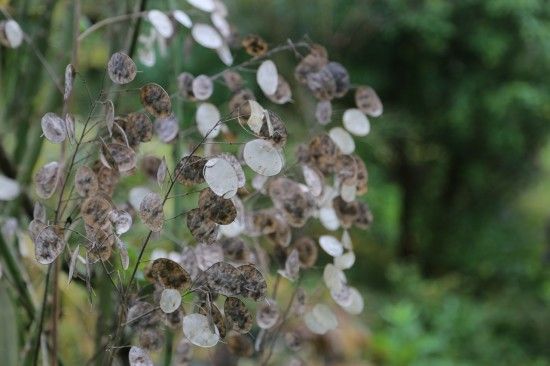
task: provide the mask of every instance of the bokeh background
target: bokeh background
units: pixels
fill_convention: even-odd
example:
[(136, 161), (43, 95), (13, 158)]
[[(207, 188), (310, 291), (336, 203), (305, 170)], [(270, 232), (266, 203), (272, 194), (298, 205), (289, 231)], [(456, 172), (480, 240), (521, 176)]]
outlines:
[[(387, 365), (550, 365), (550, 3), (546, 0), (227, 0), (230, 18), (241, 34), (258, 33), (273, 46), (303, 39), (325, 44), (331, 59), (347, 66), (354, 84), (371, 84), (384, 103), (384, 116), (372, 120), (372, 133), (357, 144), (357, 151), (366, 162), (369, 173), (369, 192), (364, 198), (374, 213), (374, 223), (368, 232), (352, 232), (358, 261), (349, 275), (351, 282), (362, 290), (366, 306), (360, 318), (347, 319), (327, 363)], [(15, 140), (26, 119), (37, 118), (25, 110), (26, 103), (33, 103), (37, 114), (53, 103), (46, 75), (36, 79), (39, 71), (29, 67), (18, 81), (4, 73), (4, 82), (20, 83), (21, 90), (35, 84), (31, 96), (13, 94), (2, 110), (4, 115), (17, 112), (20, 124), (0, 124), (1, 142), (7, 151), (26, 157), (36, 148), (36, 141), (21, 145)], [(13, 6), (33, 5), (24, 24), (29, 30), (49, 21), (48, 46), (39, 45), (49, 57), (67, 58), (65, 27), (72, 22), (67, 12), (68, 2), (59, 1), (54, 8), (24, 0), (11, 2)], [(147, 79), (168, 85), (180, 71), (217, 72), (222, 66), (207, 50), (188, 58), (178, 37), (168, 45), (167, 53), (147, 73)], [(100, 32), (90, 37), (80, 56), (81, 69), (92, 89), (98, 83), (111, 50)], [(306, 134), (315, 104), (309, 95), (297, 93), (294, 97), (310, 109), (284, 108), (288, 128)], [(77, 313), (68, 310), (63, 330), (65, 346), (87, 326)], [(89, 21), (97, 21), (114, 2), (102, 0), (81, 2)], [(0, 55), (4, 70), (26, 68), (30, 61), (8, 54)], [(149, 8), (170, 9), (180, 1), (149, 1)], [(89, 347), (83, 344), (80, 351), (66, 350), (67, 358), (89, 353)], [(341, 112), (353, 102), (351, 95), (334, 108)], [(291, 63), (281, 63), (282, 74), (292, 75)], [(57, 154), (44, 148), (40, 153), (41, 161)], [(87, 295), (67, 293), (67, 302)], [(34, 167), (21, 167), (30, 176)]]

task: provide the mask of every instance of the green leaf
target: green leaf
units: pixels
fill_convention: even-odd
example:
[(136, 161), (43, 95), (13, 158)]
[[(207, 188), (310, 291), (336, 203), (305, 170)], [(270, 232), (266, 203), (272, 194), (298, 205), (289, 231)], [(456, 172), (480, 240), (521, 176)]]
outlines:
[(0, 283), (0, 310), (0, 323), (2, 327), (2, 331), (0, 333), (0, 365), (18, 365), (18, 338), (19, 340), (16, 316), (15, 306), (8, 294), (8, 290), (5, 283)]

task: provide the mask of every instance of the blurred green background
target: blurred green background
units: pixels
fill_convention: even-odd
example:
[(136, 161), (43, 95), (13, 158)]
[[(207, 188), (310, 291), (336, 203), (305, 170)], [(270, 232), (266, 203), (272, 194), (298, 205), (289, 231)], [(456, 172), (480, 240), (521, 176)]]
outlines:
[[(366, 305), (361, 324), (363, 336), (367, 335), (354, 352), (358, 361), (386, 365), (550, 365), (550, 2), (543, 0), (228, 0), (229, 18), (241, 34), (258, 33), (273, 46), (305, 38), (325, 45), (332, 60), (347, 66), (354, 84), (371, 84), (384, 103), (384, 116), (372, 120), (372, 133), (357, 144), (357, 152), (365, 159), (369, 173), (369, 192), (365, 197), (376, 219), (368, 233), (353, 232), (357, 261), (349, 280), (363, 290)], [(182, 38), (170, 43), (167, 56), (148, 72), (147, 79), (166, 84), (184, 69), (193, 73), (220, 71), (221, 65), (208, 50), (189, 58), (182, 54)], [(102, 44), (102, 37), (94, 34), (80, 59), (93, 87), (102, 74), (102, 69), (111, 51)], [(69, 23), (66, 6), (61, 3), (55, 10), (49, 54), (64, 56), (62, 28)], [(298, 93), (293, 97), (312, 109), (304, 111), (284, 106), (289, 128), (299, 130), (313, 114), (314, 102), (308, 95)], [(108, 1), (82, 1), (85, 13), (99, 18), (112, 3)], [(170, 9), (180, 1), (149, 1), (149, 8)], [(354, 102), (351, 95), (334, 107), (338, 114)], [(290, 62), (282, 72), (294, 84)], [(47, 97), (35, 103), (47, 105)], [(46, 92), (37, 88), (35, 97)], [(13, 142), (1, 141), (12, 149)]]

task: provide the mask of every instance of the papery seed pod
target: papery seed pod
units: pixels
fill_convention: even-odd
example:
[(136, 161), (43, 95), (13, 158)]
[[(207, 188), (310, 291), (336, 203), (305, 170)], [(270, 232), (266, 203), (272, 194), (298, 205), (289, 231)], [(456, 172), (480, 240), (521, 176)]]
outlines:
[(157, 232), (161, 231), (164, 224), (163, 202), (160, 196), (156, 193), (151, 192), (145, 196), (141, 202), (140, 207), (139, 214), (141, 219), (148, 228), (152, 231)]
[(321, 53), (317, 52), (311, 52), (305, 57), (304, 57), (296, 67), (294, 73), (296, 80), (303, 84), (307, 84), (307, 78), (309, 74), (315, 73), (320, 71), (328, 62), (327, 56)]
[(68, 64), (65, 69), (64, 90), (64, 101), (68, 100), (72, 94), (73, 87), (74, 83), (74, 78), (76, 74), (76, 72), (73, 65), (72, 64)]
[(148, 327), (152, 327), (157, 326), (160, 320), (159, 313), (152, 304), (142, 301), (137, 301), (129, 308), (126, 316), (127, 320), (126, 322), (131, 328), (136, 329), (144, 329)]
[(174, 29), (173, 25), (169, 17), (163, 12), (159, 10), (154, 9), (147, 12), (147, 19), (155, 29), (160, 36), (164, 38), (169, 38), (173, 35)]
[(244, 37), (242, 41), (242, 45), (245, 49), (248, 54), (254, 57), (258, 57), (263, 55), (267, 53), (268, 47), (267, 43), (260, 36), (251, 34)]
[(290, 102), (292, 99), (292, 91), (289, 84), (283, 76), (279, 74), (278, 77), (278, 81), (275, 93), (267, 96), (271, 101), (277, 104), (284, 104)]
[(192, 343), (200, 347), (212, 347), (216, 345), (220, 338), (218, 329), (214, 326), (213, 328), (207, 317), (201, 314), (189, 314), (184, 317), (182, 323), (183, 332), (186, 338)]
[(220, 112), (216, 106), (210, 103), (201, 103), (198, 107), (195, 116), (197, 127), (201, 135), (206, 138), (211, 139), (216, 138), (219, 134), (221, 130), (222, 125)]
[(46, 209), (45, 208), (41, 203), (37, 201), (34, 205), (33, 212), (33, 219), (39, 222), (46, 223), (47, 221)]
[(41, 264), (51, 264), (62, 252), (66, 245), (63, 235), (63, 229), (58, 226), (45, 226), (38, 231), (35, 237), (35, 259)]
[(193, 358), (193, 348), (191, 343), (184, 336), (179, 342), (176, 348), (174, 355), (174, 359), (173, 361), (175, 366), (189, 366)]
[(345, 111), (343, 115), (343, 124), (346, 130), (354, 135), (359, 136), (366, 136), (370, 131), (370, 123), (368, 119), (362, 111), (358, 109), (354, 108), (350, 108)]
[(165, 117), (160, 117), (155, 120), (154, 125), (154, 129), (155, 133), (161, 142), (166, 143), (170, 143), (174, 141), (177, 137), (179, 132), (179, 125), (178, 121), (175, 116), (172, 114)]
[(239, 178), (235, 170), (230, 162), (224, 159), (215, 157), (208, 160), (204, 166), (203, 175), (206, 182), (212, 191), (217, 195), (226, 198), (231, 198), (236, 194), (239, 187)]
[(104, 106), (105, 114), (105, 120), (108, 131), (110, 136), (112, 136), (112, 133), (114, 124), (115, 116), (114, 105), (112, 101), (107, 99), (104, 103), (105, 107)]
[(193, 86), (194, 76), (188, 72), (184, 72), (178, 75), (177, 80), (178, 90), (183, 99), (194, 101), (196, 99), (193, 92)]
[(306, 191), (297, 183), (287, 178), (280, 177), (270, 181), (268, 188), (268, 193), (274, 204), (284, 215), (290, 225), (294, 227), (302, 227), (313, 213), (315, 208), (315, 202), (312, 195), (307, 191)]
[(276, 92), (278, 83), (278, 72), (276, 66), (272, 60), (266, 60), (262, 62), (257, 71), (256, 78), (258, 85), (265, 95), (272, 95)]
[(306, 236), (304, 236), (294, 241), (293, 246), (297, 251), (299, 256), (300, 266), (303, 268), (309, 268), (315, 265), (317, 258), (318, 254), (317, 245), (315, 241), (311, 238)]
[(317, 72), (307, 74), (306, 80), (307, 86), (309, 89), (318, 100), (330, 100), (334, 98), (336, 93), (336, 82), (332, 74), (326, 66)]
[(228, 161), (235, 171), (235, 172), (237, 176), (238, 183), (238, 187), (241, 188), (245, 186), (246, 182), (246, 177), (242, 168), (241, 164), (237, 158), (233, 155), (226, 153), (222, 153), (217, 156), (227, 161)]
[(243, 158), (245, 162), (252, 170), (261, 175), (270, 176), (277, 175), (282, 170), (284, 163), (284, 158), (277, 148), (275, 147), (271, 141), (260, 139), (256, 139), (247, 142), (244, 147), (243, 152)]
[(62, 142), (66, 139), (67, 135), (64, 120), (58, 116), (54, 113), (48, 112), (43, 116), (41, 120), (41, 124), (42, 130), (44, 135), (50, 142), (58, 144)]
[(216, 293), (226, 296), (237, 296), (241, 293), (240, 287), (243, 280), (241, 272), (235, 267), (225, 262), (218, 262), (209, 267), (204, 273), (209, 288)]
[(239, 90), (243, 88), (244, 82), (241, 75), (238, 73), (234, 71), (230, 70), (226, 70), (223, 74), (224, 81), (229, 90), (233, 92), (237, 92)]
[(332, 111), (332, 104), (330, 100), (322, 100), (317, 102), (315, 114), (316, 119), (320, 125), (326, 125), (330, 123), (331, 121), (333, 109)]
[(339, 151), (337, 146), (327, 134), (322, 134), (314, 137), (310, 142), (308, 148), (309, 157), (312, 164), (318, 168), (324, 174), (329, 174), (333, 172), (334, 167)]
[(122, 266), (124, 270), (127, 270), (129, 266), (129, 257), (126, 244), (119, 238), (117, 237), (114, 239), (116, 239), (117, 249), (118, 249), (121, 262)]
[[(268, 110), (266, 115), (268, 123), (265, 123), (259, 131), (259, 135), (266, 139), (270, 140), (275, 148), (281, 148), (285, 146), (288, 137), (288, 133), (286, 128), (283, 122), (279, 116), (272, 111)], [(270, 128), (266, 127), (270, 124), (271, 126)]]
[(154, 364), (151, 359), (149, 355), (145, 350), (135, 346), (131, 346), (128, 356), (129, 358), (129, 362), (130, 366), (153, 366)]
[(355, 226), (362, 229), (366, 229), (369, 227), (373, 220), (373, 216), (367, 204), (362, 202), (358, 202), (358, 214), (354, 222)]
[(88, 240), (87, 247), (87, 256), (91, 262), (106, 261), (111, 257), (113, 247), (116, 241), (116, 236), (110, 226), (100, 227), (93, 227), (85, 225)]
[(281, 318), (281, 313), (274, 299), (267, 299), (258, 306), (256, 314), (256, 321), (259, 327), (263, 329), (270, 329), (274, 327), (278, 323)]
[(364, 113), (370, 116), (375, 117), (380, 116), (383, 112), (383, 105), (375, 91), (371, 87), (367, 86), (361, 86), (356, 89), (355, 96), (355, 102), (357, 107)]
[(349, 75), (347, 71), (340, 63), (335, 62), (331, 62), (326, 65), (326, 67), (332, 75), (336, 85), (335, 93), (334, 94), (336, 98), (341, 98), (346, 94), (350, 87), (350, 79)]
[(110, 225), (109, 218), (109, 214), (112, 208), (112, 206), (109, 200), (101, 195), (96, 195), (91, 196), (84, 200), (81, 206), (80, 212), (85, 224), (91, 227), (96, 228), (103, 228)]
[(159, 329), (155, 328), (147, 328), (140, 331), (138, 340), (140, 347), (146, 350), (151, 351), (156, 351), (160, 349), (164, 343), (164, 334)]
[(213, 81), (209, 77), (205, 75), (199, 75), (193, 79), (192, 86), (192, 91), (195, 98), (199, 100), (205, 100), (209, 98), (212, 94), (214, 89)]
[(301, 287), (298, 287), (295, 291), (295, 293), (293, 301), (291, 307), (291, 313), (298, 315), (303, 315), (305, 311), (306, 301), (307, 301), (306, 296), (305, 290)]
[(140, 168), (146, 176), (147, 176), (152, 180), (156, 180), (158, 171), (162, 161), (161, 159), (155, 156), (151, 155), (145, 155), (141, 160), (140, 164)]
[(292, 232), (291, 228), (284, 218), (280, 215), (277, 215), (275, 221), (275, 229), (273, 233), (267, 234), (267, 238), (278, 246), (282, 247), (282, 248), (286, 247), (290, 244), (292, 237)]
[(193, 38), (197, 43), (206, 48), (213, 49), (217, 49), (223, 46), (223, 39), (219, 33), (211, 26), (207, 24), (201, 23), (197, 23), (193, 26), (191, 34)]
[(335, 174), (338, 178), (342, 184), (349, 184), (355, 186), (357, 181), (357, 171), (358, 173), (357, 160), (351, 155), (341, 154), (336, 158), (335, 165)]
[(284, 334), (284, 338), (285, 344), (290, 350), (295, 352), (299, 351), (302, 347), (303, 343), (303, 338), (301, 334), (299, 332), (295, 331), (289, 331)]
[(94, 194), (98, 191), (99, 187), (98, 181), (96, 175), (91, 168), (83, 165), (79, 167), (75, 175), (75, 188), (78, 194), (82, 197), (86, 197)]
[(299, 255), (297, 249), (292, 249), (286, 259), (284, 269), (282, 270), (278, 270), (278, 273), (291, 281), (294, 281), (298, 279), (300, 266)]
[(224, 303), (224, 313), (229, 325), (231, 329), (239, 333), (243, 334), (247, 333), (251, 330), (253, 323), (252, 316), (244, 303), (239, 299), (235, 297), (227, 297)]
[(199, 268), (197, 264), (197, 258), (194, 250), (191, 246), (187, 246), (181, 251), (179, 262), (181, 266), (187, 270), (193, 280), (196, 278), (199, 273)]
[(187, 213), (186, 224), (194, 238), (199, 242), (208, 243), (213, 243), (216, 239), (219, 229), (217, 224), (213, 221), (209, 219), (204, 211), (198, 208), (195, 208)]
[(115, 83), (123, 85), (132, 82), (136, 76), (137, 72), (136, 65), (130, 57), (124, 53), (120, 52), (115, 52), (111, 57), (108, 63), (108, 71), (110, 79)]
[(212, 320), (213, 323), (216, 327), (219, 332), (220, 339), (225, 339), (227, 333), (227, 329), (224, 318), (222, 314), (217, 305), (211, 302), (207, 304), (202, 304), (199, 308), (199, 314), (201, 314)]
[(181, 290), (189, 287), (191, 283), (191, 278), (188, 272), (176, 262), (166, 258), (160, 258), (153, 261), (148, 273), (148, 277), (159, 283), (166, 288)]
[(207, 159), (195, 155), (185, 156), (186, 157), (181, 158), (175, 169), (174, 175), (176, 180), (181, 184), (188, 185), (200, 184), (204, 182), (203, 170), (206, 163)]
[(24, 38), (24, 34), (21, 28), (15, 20), (9, 19), (8, 20), (0, 21), (0, 44), (10, 48), (17, 48), (21, 45)]
[(132, 217), (129, 213), (123, 210), (112, 210), (109, 214), (109, 219), (113, 225), (116, 234), (119, 235), (128, 232), (133, 222)]
[(135, 168), (136, 164), (136, 154), (134, 150), (125, 145), (116, 143), (110, 143), (102, 146), (102, 153), (105, 157), (109, 156), (107, 160), (109, 164), (112, 168), (116, 168), (120, 172), (127, 172)]
[(355, 149), (355, 143), (353, 137), (344, 129), (340, 127), (334, 127), (329, 131), (329, 135), (331, 139), (336, 145), (342, 154), (352, 154)]
[[(179, 308), (181, 304), (181, 298), (182, 296), (178, 289), (171, 288), (165, 288), (162, 292), (160, 297), (159, 306), (162, 311), (167, 314), (175, 312)], [(190, 281), (190, 278), (186, 279)]]
[(356, 221), (359, 216), (359, 205), (357, 201), (347, 202), (343, 200), (341, 196), (338, 196), (333, 199), (332, 204), (338, 218), (343, 228), (350, 228)]
[(207, 188), (202, 190), (199, 197), (199, 208), (205, 211), (208, 218), (218, 224), (225, 225), (229, 224), (235, 220), (237, 213), (236, 208), (232, 201), (216, 195), (211, 189)]
[(254, 353), (254, 348), (251, 339), (245, 335), (234, 332), (230, 332), (228, 336), (226, 341), (228, 350), (234, 355), (240, 357), (251, 357)]
[(360, 157), (356, 155), (352, 155), (355, 160), (357, 168), (356, 187), (357, 195), (362, 195), (367, 193), (368, 187), (368, 172), (366, 166), (364, 162)]
[(170, 97), (166, 91), (159, 85), (154, 83), (149, 83), (140, 88), (140, 98), (142, 104), (149, 113), (156, 117), (168, 117), (171, 113), (171, 102)]
[(167, 168), (166, 159), (163, 157), (156, 173), (156, 178), (158, 185), (162, 187), (162, 185), (164, 182), (166, 178), (167, 172)]
[(249, 297), (255, 301), (260, 301), (264, 299), (267, 293), (267, 284), (265, 279), (261, 272), (252, 264), (246, 264), (238, 267), (238, 269), (241, 273), (244, 280), (241, 286), (241, 295), (245, 297)]
[(153, 135), (153, 125), (150, 119), (146, 114), (139, 112), (136, 112), (128, 114), (127, 119), (127, 124), (125, 128), (128, 135), (132, 137), (136, 146), (138, 142), (147, 142), (151, 140)]
[(113, 169), (110, 169), (102, 165), (96, 171), (98, 181), (98, 185), (99, 191), (109, 196), (112, 196), (117, 185), (120, 177), (119, 172)]
[(171, 329), (175, 330), (180, 329), (180, 328), (182, 324), (182, 320), (184, 315), (184, 310), (183, 312), (181, 305), (178, 309), (170, 313), (164, 313), (163, 320), (164, 325), (168, 326)]

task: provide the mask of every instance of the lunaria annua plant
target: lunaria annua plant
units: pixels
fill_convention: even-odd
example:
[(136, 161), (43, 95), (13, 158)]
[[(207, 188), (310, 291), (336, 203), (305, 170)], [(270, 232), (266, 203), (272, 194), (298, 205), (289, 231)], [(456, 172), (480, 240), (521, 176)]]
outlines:
[[(345, 271), (353, 266), (355, 259), (349, 228), (366, 229), (373, 220), (369, 207), (357, 197), (367, 193), (367, 168), (355, 152), (355, 139), (364, 139), (370, 130), (369, 117), (380, 117), (383, 104), (370, 86), (352, 86), (346, 67), (331, 59), (322, 45), (306, 42), (285, 44), (271, 49), (261, 37), (249, 34), (240, 40), (226, 19), (227, 11), (221, 1), (187, 1), (199, 11), (196, 21), (181, 10), (166, 11), (148, 10), (142, 16), (152, 27), (139, 36), (137, 55), (142, 65), (153, 66), (174, 32), (187, 32), (198, 45), (214, 50), (227, 68), (219, 73), (193, 75), (183, 69), (175, 81), (176, 90), (150, 82), (134, 86), (136, 74), (141, 71), (129, 55), (116, 51), (105, 64), (112, 91), (128, 84), (140, 90), (119, 95), (140, 102), (143, 108), (129, 111), (103, 90), (85, 117), (69, 110), (45, 112), (41, 120), (44, 138), (63, 147), (62, 159), (45, 163), (33, 176), (38, 201), (28, 230), (35, 245), (36, 260), (43, 265), (67, 260), (70, 278), (78, 275), (87, 285), (93, 301), (94, 275), (106, 272), (118, 302), (112, 329), (106, 329), (104, 352), (109, 361), (124, 354), (132, 365), (152, 365), (157, 350), (173, 346), (173, 364), (184, 365), (191, 363), (195, 347), (217, 347), (216, 355), (251, 358), (258, 364), (272, 361), (274, 349), (287, 348), (276, 357), (293, 365), (305, 364), (302, 344), (338, 327), (339, 308), (350, 314), (359, 314), (364, 309), (361, 294), (347, 282)], [(292, 87), (308, 90), (317, 103), (306, 139), (302, 127), (284, 106), (279, 114), (268, 108), (271, 104), (286, 105), (292, 102)], [(296, 59), (294, 75), (283, 75), (272, 57), (281, 52)], [(174, 152), (172, 157), (145, 154), (143, 144), (167, 144)], [(70, 99), (79, 72), (70, 64), (65, 74), (65, 100)], [(333, 112), (332, 102), (353, 93), (355, 104), (340, 115)], [(322, 275), (325, 291), (300, 286), (302, 276)], [(133, 174), (149, 177), (152, 182), (126, 190)], [(11, 25), (3, 24), (3, 36), (13, 45), (19, 41)], [(252, 57), (234, 67), (232, 52), (245, 53)], [(147, 257), (158, 243), (171, 241), (177, 250), (168, 252), (157, 248)], [(182, 104), (194, 113), (194, 118), (185, 117), (175, 109)], [(135, 229), (142, 241), (128, 245), (125, 240)], [(241, 71), (255, 69), (255, 78), (249, 81)], [(165, 338), (165, 327), (175, 329), (176, 338)], [(315, 234), (312, 221), (319, 221), (324, 229)], [(280, 285), (291, 289), (288, 295), (276, 293)], [(224, 103), (217, 102), (228, 92), (230, 96)], [(318, 257), (326, 264), (321, 272)]]

